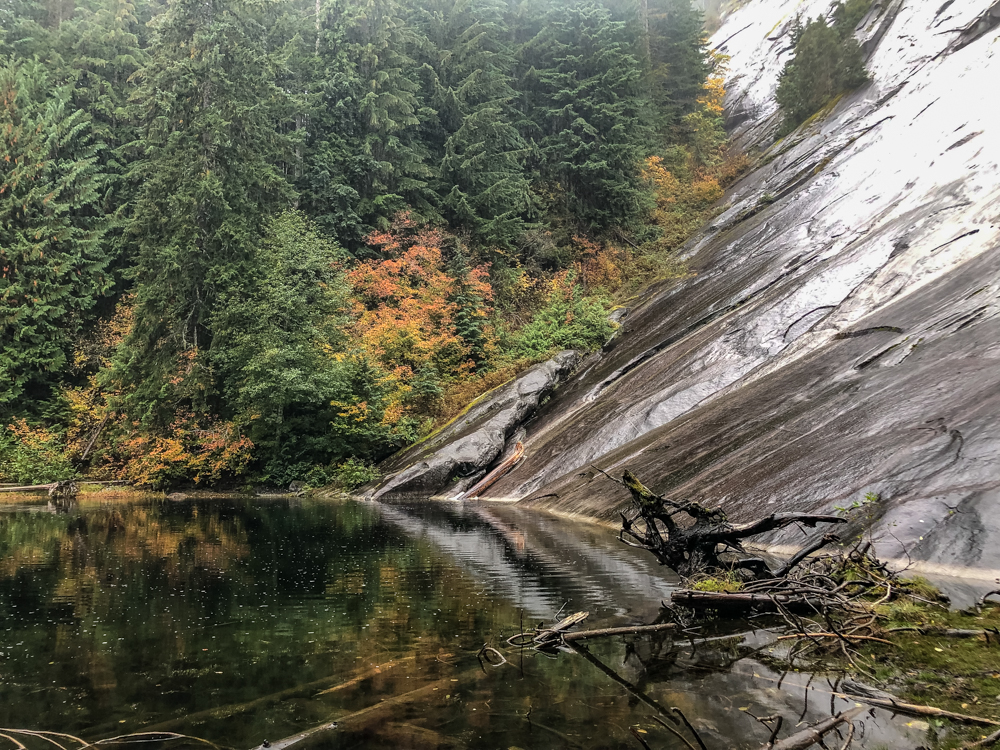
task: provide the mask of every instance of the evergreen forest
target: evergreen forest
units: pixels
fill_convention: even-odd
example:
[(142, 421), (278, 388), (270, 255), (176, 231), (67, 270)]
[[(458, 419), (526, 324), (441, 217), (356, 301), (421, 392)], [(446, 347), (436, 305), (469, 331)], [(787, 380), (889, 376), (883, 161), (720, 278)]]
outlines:
[(1, 0), (0, 25), (0, 481), (29, 484), (83, 475), (153, 487), (361, 483), (372, 476), (374, 462), (430, 433), (478, 396), (561, 348), (599, 349), (615, 330), (608, 313), (649, 281), (685, 273), (673, 253), (704, 220), (746, 159), (727, 152), (722, 106), (725, 58), (709, 51), (702, 15), (685, 0), (15, 0)]

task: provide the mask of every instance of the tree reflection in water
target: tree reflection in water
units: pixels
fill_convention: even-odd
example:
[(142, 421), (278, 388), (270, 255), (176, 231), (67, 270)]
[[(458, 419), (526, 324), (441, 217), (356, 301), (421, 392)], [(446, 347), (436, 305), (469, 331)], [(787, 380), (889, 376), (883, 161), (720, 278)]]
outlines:
[[(338, 727), (310, 735), (300, 747), (521, 747), (637, 747), (630, 727), (640, 726), (667, 747), (670, 738), (654, 720), (655, 706), (680, 709), (712, 747), (751, 747), (767, 733), (739, 708), (750, 704), (814, 719), (829, 714), (829, 700), (810, 699), (803, 682), (774, 687), (780, 678), (757, 653), (766, 643), (740, 639), (697, 644), (680, 637), (618, 638), (589, 644), (587, 655), (518, 653), (505, 643), (520, 627), (552, 620), (563, 604), (590, 611), (593, 627), (651, 621), (672, 583), (663, 570), (615, 543), (613, 533), (495, 507), (431, 504), (391, 508), (362, 503), (249, 499), (102, 501), (85, 496), (65, 513), (47, 513), (44, 501), (0, 508), (0, 726), (69, 731), (89, 740), (140, 731), (175, 731), (244, 750), (338, 720)], [(867, 735), (892, 746), (900, 731), (881, 717), (866, 723)], [(484, 644), (499, 648), (510, 663), (494, 668), (475, 658)]]

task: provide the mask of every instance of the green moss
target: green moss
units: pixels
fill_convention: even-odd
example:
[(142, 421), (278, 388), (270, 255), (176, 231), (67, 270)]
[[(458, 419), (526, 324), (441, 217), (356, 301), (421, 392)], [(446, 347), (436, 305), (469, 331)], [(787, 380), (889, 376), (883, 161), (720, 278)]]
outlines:
[(835, 96), (802, 123), (803, 127), (808, 127), (826, 118), (843, 98), (844, 93)]
[[(906, 597), (878, 607), (885, 620), (886, 631), (902, 627), (920, 627), (924, 632), (910, 631), (885, 632), (886, 637), (894, 645), (870, 644), (862, 648), (862, 655), (877, 680), (885, 684), (889, 691), (912, 703), (933, 706), (954, 712), (1000, 720), (1000, 639), (991, 637), (989, 643), (984, 637), (960, 638), (942, 635), (946, 629), (965, 629), (988, 630), (1000, 627), (1000, 606), (988, 605), (981, 611), (952, 611), (939, 604), (929, 604)], [(932, 726), (950, 726), (949, 732), (931, 745), (936, 748), (955, 748), (968, 741), (980, 739), (984, 733), (982, 728), (933, 721)], [(911, 592), (930, 602), (939, 594), (926, 580), (917, 578), (908, 581)]]
[(713, 577), (707, 577), (693, 584), (690, 588), (697, 591), (718, 593), (735, 592), (742, 589), (743, 583), (731, 573), (726, 575)]

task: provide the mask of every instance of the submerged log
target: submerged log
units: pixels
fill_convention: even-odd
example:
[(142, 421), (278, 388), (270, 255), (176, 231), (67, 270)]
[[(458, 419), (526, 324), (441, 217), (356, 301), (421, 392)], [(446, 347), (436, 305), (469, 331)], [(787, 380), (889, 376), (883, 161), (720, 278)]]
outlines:
[(676, 629), (675, 623), (660, 623), (660, 624), (617, 627), (566, 633), (562, 636), (562, 641), (569, 642), (621, 635), (643, 634)]
[(144, 728), (144, 731), (166, 731), (208, 720), (222, 720), (244, 713), (266, 709), (280, 702), (301, 697), (316, 697), (352, 687), (367, 679), (373, 678), (403, 663), (415, 661), (416, 656), (407, 656), (385, 662), (362, 671), (344, 682), (343, 675), (332, 675), (325, 678), (293, 686), (283, 690), (242, 703), (219, 706), (161, 722)]
[(568, 616), (561, 621), (549, 628), (539, 631), (533, 641), (537, 644), (543, 644), (552, 641), (557, 641), (566, 631), (584, 621), (589, 615), (589, 613), (580, 611)]

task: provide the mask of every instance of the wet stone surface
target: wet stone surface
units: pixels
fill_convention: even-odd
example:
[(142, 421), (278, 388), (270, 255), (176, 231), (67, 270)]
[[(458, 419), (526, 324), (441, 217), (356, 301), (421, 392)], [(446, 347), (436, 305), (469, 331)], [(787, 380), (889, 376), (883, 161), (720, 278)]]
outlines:
[[(620, 332), (595, 361), (562, 388), (527, 426), (526, 459), (487, 493), (564, 513), (612, 521), (628, 497), (591, 468), (632, 469), (655, 491), (723, 505), (735, 520), (747, 520), (763, 509), (826, 512), (878, 495), (871, 511), (884, 557), (912, 556), (934, 572), (970, 565), (986, 576), (1000, 577), (997, 513), (1000, 496), (1000, 143), (995, 107), (981, 96), (1000, 79), (1000, 29), (991, 28), (963, 47), (954, 46), (965, 28), (992, 14), (993, 0), (954, 3), (941, 18), (938, 4), (901, 0), (879, 4), (857, 31), (869, 56), (872, 84), (841, 99), (831, 111), (776, 143), (773, 92), (790, 51), (787, 34), (796, 12), (813, 16), (826, 10), (828, 2), (755, 1), (733, 13), (712, 40), (731, 56), (729, 110), (751, 112), (737, 127), (736, 138), (745, 148), (761, 150), (758, 167), (730, 190), (717, 217), (684, 251), (697, 275), (675, 286), (652, 289), (631, 311)], [(767, 540), (775, 546), (798, 544), (802, 536), (790, 530)]]

